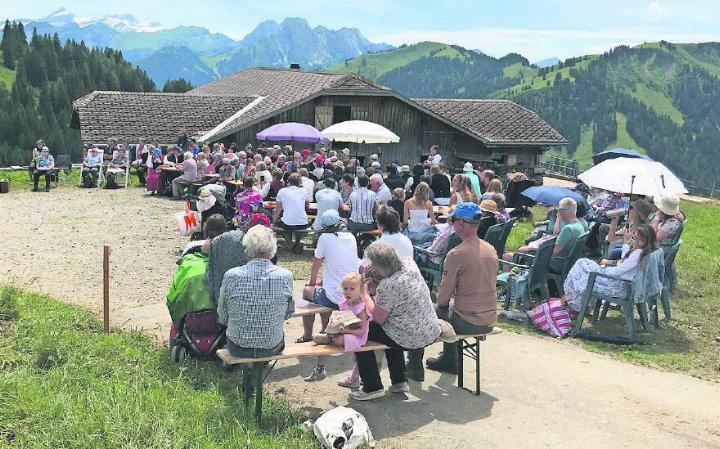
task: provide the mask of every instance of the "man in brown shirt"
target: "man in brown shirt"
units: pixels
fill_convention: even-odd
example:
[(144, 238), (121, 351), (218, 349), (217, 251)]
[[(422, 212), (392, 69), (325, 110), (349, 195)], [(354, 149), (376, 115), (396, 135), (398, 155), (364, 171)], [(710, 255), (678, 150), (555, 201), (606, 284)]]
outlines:
[[(448, 321), (458, 334), (476, 334), (490, 332), (497, 317), (496, 306), (496, 278), (498, 266), (496, 250), (489, 244), (477, 237), (477, 231), (482, 211), (476, 203), (462, 203), (448, 216), (452, 221), (455, 233), (462, 239), (462, 243), (447, 253), (443, 267), (443, 274), (437, 297), (436, 313), (438, 318)], [(457, 345), (444, 343), (441, 355), (437, 358), (427, 360), (427, 368), (457, 374)]]

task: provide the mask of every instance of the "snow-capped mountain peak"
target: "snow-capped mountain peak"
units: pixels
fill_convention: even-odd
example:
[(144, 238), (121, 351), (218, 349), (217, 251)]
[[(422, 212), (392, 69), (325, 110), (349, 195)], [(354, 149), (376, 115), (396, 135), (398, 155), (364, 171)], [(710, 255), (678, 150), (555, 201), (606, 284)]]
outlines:
[(143, 31), (148, 32), (157, 31), (163, 28), (158, 22), (146, 23), (141, 23), (132, 14), (126, 14), (110, 15), (94, 17), (78, 17), (71, 13), (63, 7), (38, 20), (40, 22), (44, 22), (58, 27), (74, 23), (81, 27), (85, 27), (91, 25), (101, 23), (118, 32), (137, 31)]

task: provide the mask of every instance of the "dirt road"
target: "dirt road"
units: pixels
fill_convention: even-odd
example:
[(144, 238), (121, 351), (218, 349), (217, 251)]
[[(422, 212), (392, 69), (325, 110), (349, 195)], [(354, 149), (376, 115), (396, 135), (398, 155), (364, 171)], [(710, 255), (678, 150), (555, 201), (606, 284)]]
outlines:
[[(482, 343), (482, 393), (478, 398), (454, 387), (454, 377), (427, 372), (426, 383), (412, 383), (410, 395), (392, 395), (372, 403), (349, 403), (367, 417), (381, 448), (538, 448), (577, 445), (586, 448), (624, 447), (631, 448), (720, 448), (720, 386), (680, 374), (668, 373), (623, 363), (564, 342), (505, 332)], [(158, 340), (166, 337), (169, 320), (163, 299), (172, 276), (178, 252), (186, 242), (174, 232), (172, 214), (181, 208), (180, 203), (146, 196), (142, 189), (102, 191), (65, 187), (47, 194), (18, 191), (0, 196), (0, 219), (5, 244), (0, 259), (0, 283), (11, 283), (42, 292), (85, 307), (99, 313), (101, 301), (102, 247), (106, 243), (112, 247), (111, 312), (114, 326), (141, 329)], [(329, 380), (309, 385), (300, 378), (311, 370), (314, 360), (290, 361), (279, 364), (270, 377), (270, 390), (313, 415), (334, 406), (348, 404), (347, 391), (335, 384), (352, 365), (351, 357), (337, 357), (328, 361)], [(287, 323), (287, 339), (293, 339), (302, 332), (299, 319)], [(466, 383), (472, 383), (473, 372), (466, 366)], [(441, 345), (435, 345), (427, 351), (433, 357)]]

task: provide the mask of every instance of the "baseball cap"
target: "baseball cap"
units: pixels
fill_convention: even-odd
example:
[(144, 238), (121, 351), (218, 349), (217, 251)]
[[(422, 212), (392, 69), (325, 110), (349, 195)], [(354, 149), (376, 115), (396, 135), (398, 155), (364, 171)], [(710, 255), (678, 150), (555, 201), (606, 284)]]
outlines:
[(340, 220), (340, 217), (338, 211), (334, 209), (331, 209), (324, 212), (321, 217), (321, 222), (324, 227), (332, 227), (338, 224)]
[(448, 216), (454, 219), (459, 219), (467, 222), (476, 223), (479, 221), (479, 217), (481, 213), (480, 207), (476, 203), (468, 202), (458, 204), (455, 210), (449, 213)]

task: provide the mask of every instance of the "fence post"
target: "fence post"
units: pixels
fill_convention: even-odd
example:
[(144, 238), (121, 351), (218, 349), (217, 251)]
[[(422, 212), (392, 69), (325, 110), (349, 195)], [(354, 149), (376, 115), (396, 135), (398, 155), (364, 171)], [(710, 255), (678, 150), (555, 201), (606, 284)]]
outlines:
[(110, 247), (106, 245), (103, 248), (103, 329), (105, 333), (109, 333), (109, 319), (110, 321), (109, 312), (109, 269)]

